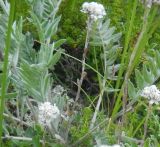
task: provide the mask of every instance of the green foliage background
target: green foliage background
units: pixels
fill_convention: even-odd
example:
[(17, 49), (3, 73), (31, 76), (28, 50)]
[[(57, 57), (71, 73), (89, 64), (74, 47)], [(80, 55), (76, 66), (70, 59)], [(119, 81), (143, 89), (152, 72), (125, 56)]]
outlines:
[[(60, 38), (64, 38), (67, 39), (67, 43), (73, 47), (77, 47), (79, 46), (83, 47), (83, 44), (85, 39), (85, 35), (86, 29), (85, 31), (86, 21), (86, 15), (80, 12), (81, 6), (84, 1), (85, 3), (85, 0), (64, 0), (61, 5), (59, 10), (58, 14), (62, 15), (58, 32), (58, 36), (54, 36), (54, 39)], [(116, 1), (108, 0), (98, 0), (95, 2), (97, 2), (101, 3), (105, 5), (107, 10), (107, 16), (111, 18), (111, 21), (112, 25), (116, 25), (117, 29), (118, 27), (117, 31), (121, 29), (126, 18), (125, 14), (126, 8), (124, 3), (126, 3), (126, 1), (122, 0), (123, 1), (115, 0)], [(22, 16), (25, 18), (29, 15), (29, 11), (30, 9), (26, 2), (25, 1), (17, 0), (18, 5), (16, 5), (16, 14), (15, 19), (17, 19)], [(28, 29), (32, 30), (33, 29), (34, 30), (30, 24), (26, 23), (25, 22), (24, 31), (27, 31)], [(88, 0), (88, 2), (91, 2), (93, 0)]]
[[(63, 38), (67, 39), (67, 44), (74, 48), (79, 47), (83, 47), (83, 45), (85, 38), (86, 15), (80, 12), (81, 6), (84, 1), (85, 3), (85, 0), (64, 0), (61, 5), (58, 14), (62, 15), (62, 17), (59, 26), (58, 35), (53, 37), (53, 39)], [(117, 27), (117, 32), (121, 30), (124, 34), (125, 32), (125, 25), (126, 21), (130, 16), (130, 6), (133, 3), (129, 0), (96, 0), (96, 2), (99, 2), (106, 6), (105, 7), (107, 12), (107, 18), (108, 16), (111, 20), (111, 24)], [(29, 11), (30, 9), (28, 5), (27, 5), (25, 1), (17, 0), (18, 5), (16, 5), (16, 14), (15, 19), (17, 19), (22, 16), (25, 18), (29, 15)], [(140, 28), (141, 23), (143, 18), (139, 17), (143, 14), (143, 9), (137, 9), (138, 15), (136, 16), (136, 20), (134, 26), (134, 30), (135, 34), (131, 34), (133, 35), (133, 39), (132, 41), (134, 45), (134, 41), (138, 35)], [(154, 42), (160, 41), (160, 27), (158, 27), (158, 28), (151, 39), (150, 38), (151, 43), (154, 39)], [(29, 23), (25, 23), (24, 30), (25, 31), (29, 30), (33, 30), (34, 35), (35, 31), (33, 27)], [(88, 0), (89, 3), (93, 0)], [(158, 19), (159, 18), (159, 14), (157, 14)]]

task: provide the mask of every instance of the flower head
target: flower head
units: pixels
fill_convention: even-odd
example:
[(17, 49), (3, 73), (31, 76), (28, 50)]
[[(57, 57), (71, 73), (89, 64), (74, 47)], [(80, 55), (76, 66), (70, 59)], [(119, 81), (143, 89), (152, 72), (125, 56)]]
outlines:
[(143, 89), (141, 93), (141, 97), (142, 96), (145, 98), (149, 99), (149, 103), (152, 104), (154, 103), (157, 104), (160, 102), (160, 92), (155, 85), (150, 85), (152, 86), (148, 86)]
[(57, 85), (53, 90), (54, 95), (60, 95), (58, 96), (62, 95), (65, 90), (64, 89), (61, 85)]
[(103, 18), (106, 14), (105, 10), (102, 4), (100, 4), (96, 2), (89, 2), (91, 3), (87, 2), (84, 2), (82, 6), (82, 10), (80, 10), (84, 13), (87, 13), (91, 18), (92, 19), (95, 21), (100, 18)]
[(152, 6), (153, 1), (152, 0), (148, 0), (146, 1), (147, 3), (147, 7), (149, 8), (153, 7)]
[(50, 123), (52, 119), (56, 119), (59, 115), (60, 117), (60, 111), (56, 105), (56, 104), (53, 105), (49, 102), (43, 102), (45, 103), (41, 103), (39, 106), (39, 114), (38, 119), (40, 124), (45, 125), (48, 123)]

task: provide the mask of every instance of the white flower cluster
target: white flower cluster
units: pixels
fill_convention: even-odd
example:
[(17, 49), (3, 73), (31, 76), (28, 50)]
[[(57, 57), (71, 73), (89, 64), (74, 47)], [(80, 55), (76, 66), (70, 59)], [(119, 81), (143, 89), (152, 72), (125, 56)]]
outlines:
[(81, 11), (88, 14), (91, 18), (91, 19), (95, 21), (100, 18), (103, 18), (106, 14), (105, 10), (102, 4), (100, 4), (96, 2), (89, 2), (91, 3), (87, 2), (84, 2), (82, 6), (82, 10)]
[(141, 97), (142, 96), (145, 98), (149, 99), (149, 103), (152, 104), (154, 103), (157, 104), (160, 102), (160, 92), (155, 85), (150, 85), (152, 86), (148, 86), (143, 89), (141, 93)]
[(151, 8), (153, 1), (151, 0), (146, 1), (147, 3), (147, 7), (150, 8)]
[(60, 117), (60, 111), (56, 105), (56, 104), (53, 105), (49, 102), (44, 102), (45, 103), (41, 103), (39, 106), (39, 111), (38, 120), (41, 125), (46, 125), (51, 122), (52, 119), (56, 119), (59, 115)]
[(62, 95), (63, 94), (65, 90), (64, 89), (61, 85), (57, 85), (53, 90), (54, 95)]

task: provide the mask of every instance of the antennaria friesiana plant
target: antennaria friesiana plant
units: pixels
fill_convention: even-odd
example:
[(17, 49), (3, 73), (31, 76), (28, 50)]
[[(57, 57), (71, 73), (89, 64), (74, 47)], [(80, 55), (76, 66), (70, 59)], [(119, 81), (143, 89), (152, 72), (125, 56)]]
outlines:
[[(0, 0), (0, 100), (1, 104), (0, 125), (0, 137), (2, 146), (34, 146), (38, 147), (43, 146), (88, 146), (93, 146), (97, 147), (106, 146), (116, 146), (120, 147), (129, 146), (159, 146), (160, 142), (159, 108), (160, 96), (159, 84), (160, 68), (159, 57), (160, 59), (159, 46), (159, 26), (160, 22), (158, 1), (146, 0), (142, 1), (116, 0), (112, 2), (108, 0), (100, 0), (96, 2), (90, 2), (71, 0), (67, 1), (57, 0), (34, 0), (18, 1)], [(12, 6), (13, 2), (15, 2), (15, 7)]]

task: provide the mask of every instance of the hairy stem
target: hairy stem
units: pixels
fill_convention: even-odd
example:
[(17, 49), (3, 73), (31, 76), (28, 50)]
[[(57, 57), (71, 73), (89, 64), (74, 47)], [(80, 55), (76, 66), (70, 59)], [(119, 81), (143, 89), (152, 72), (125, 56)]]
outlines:
[[(90, 128), (91, 129), (93, 129), (96, 119), (100, 106), (100, 104), (101, 104), (104, 92), (104, 87), (101, 92), (97, 103), (93, 117), (91, 121)], [(103, 85), (104, 85), (104, 84), (103, 83)]]
[(144, 145), (145, 140), (147, 133), (147, 131), (148, 121), (152, 111), (152, 104), (149, 103), (149, 106), (148, 106), (146, 119), (144, 125), (144, 129), (143, 142), (141, 145), (143, 147)]
[[(82, 62), (80, 61), (82, 64), (82, 68), (80, 80), (77, 80), (78, 89), (76, 95), (75, 101), (73, 106), (73, 110), (75, 109), (76, 105), (77, 102), (80, 97), (80, 94), (83, 81), (86, 74), (85, 71), (86, 62), (85, 62), (88, 50), (89, 41), (90, 37), (90, 33), (92, 24), (92, 21), (90, 17), (88, 17), (87, 24), (87, 31), (85, 43), (83, 55), (82, 60)], [(66, 135), (65, 140), (68, 140), (68, 136), (69, 130), (71, 126), (71, 121), (69, 121), (68, 126), (68, 128), (66, 130)], [(71, 57), (73, 58), (74, 57), (70, 56)]]
[(14, 18), (15, 6), (15, 0), (11, 0), (10, 3), (10, 10), (8, 24), (6, 39), (5, 43), (5, 47), (4, 62), (3, 68), (2, 83), (2, 89), (1, 93), (0, 106), (0, 145), (2, 145), (2, 140), (3, 124), (3, 114), (4, 108), (5, 98), (7, 86), (8, 69), (8, 61), (9, 51), (11, 44), (11, 38), (12, 26)]
[(5, 113), (3, 113), (3, 116), (7, 118), (11, 119), (19, 123), (28, 127), (30, 127), (32, 126), (28, 123), (21, 120), (20, 119), (13, 116), (11, 116)]
[(82, 60), (82, 68), (80, 80), (77, 80), (78, 89), (77, 92), (76, 96), (75, 103), (77, 102), (80, 96), (80, 93), (83, 81), (85, 76), (86, 76), (85, 67), (85, 62), (88, 50), (89, 41), (90, 37), (90, 34), (92, 22), (90, 16), (87, 21), (87, 32), (85, 44), (83, 55)]
[[(6, 137), (2, 137), (2, 139), (7, 139), (14, 140), (18, 140), (21, 141), (19, 140), (24, 141), (33, 141), (33, 139), (28, 137), (24, 137), (14, 136), (4, 136)], [(41, 143), (43, 143), (43, 140), (40, 140)]]
[[(100, 84), (100, 91), (101, 89), (98, 101), (96, 107), (94, 114), (91, 121), (90, 128), (91, 129), (92, 129), (96, 121), (97, 115), (100, 108), (100, 103), (101, 105), (102, 100), (105, 90), (107, 78), (107, 59), (105, 51), (106, 50), (106, 46), (102, 36), (101, 33), (99, 33), (102, 43), (103, 50), (104, 62), (104, 77), (102, 81), (100, 80), (102, 79), (98, 78), (99, 82), (100, 83), (102, 83), (102, 85)], [(99, 32), (100, 32), (100, 28), (98, 28)]]

